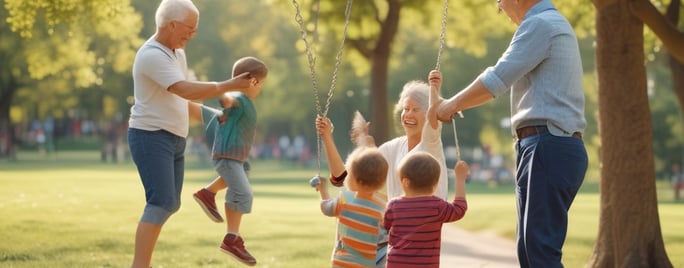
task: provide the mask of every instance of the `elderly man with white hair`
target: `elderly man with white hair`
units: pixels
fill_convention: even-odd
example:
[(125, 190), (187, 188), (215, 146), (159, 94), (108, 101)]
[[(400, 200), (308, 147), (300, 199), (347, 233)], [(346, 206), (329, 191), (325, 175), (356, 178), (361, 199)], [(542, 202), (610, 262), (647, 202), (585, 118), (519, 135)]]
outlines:
[(246, 73), (221, 82), (205, 82), (191, 81), (184, 51), (187, 42), (193, 38), (198, 27), (199, 11), (190, 0), (162, 0), (156, 12), (156, 32), (138, 49), (133, 66), (134, 95), (135, 101), (131, 109), (129, 121), (128, 139), (131, 153), (145, 190), (146, 203), (136, 231), (135, 242), (135, 251), (132, 267), (150, 267), (152, 254), (163, 225), (173, 213), (179, 209), (184, 172), (184, 153), (189, 127), (189, 100), (211, 99), (228, 91), (244, 91), (252, 86)]

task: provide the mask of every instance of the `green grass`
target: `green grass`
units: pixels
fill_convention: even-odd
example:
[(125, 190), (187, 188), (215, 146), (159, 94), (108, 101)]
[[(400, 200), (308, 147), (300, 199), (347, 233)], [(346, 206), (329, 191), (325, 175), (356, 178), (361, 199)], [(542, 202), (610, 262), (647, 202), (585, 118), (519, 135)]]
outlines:
[[(0, 242), (0, 267), (128, 267), (132, 259), (134, 232), (144, 204), (144, 192), (133, 164), (106, 164), (93, 160), (80, 160), (74, 156), (60, 155), (58, 160), (43, 161), (32, 159), (15, 162), (0, 162)], [(282, 170), (277, 163), (254, 164), (253, 185), (256, 194), (253, 213), (244, 217), (241, 231), (250, 249), (258, 259), (261, 267), (326, 267), (333, 244), (335, 220), (321, 215), (318, 209), (318, 194), (306, 184), (312, 175), (310, 171)], [(208, 167), (187, 169), (181, 210), (171, 218), (162, 231), (153, 259), (154, 267), (241, 267), (217, 249), (225, 231), (225, 225), (211, 222), (191, 198), (191, 193), (214, 178), (214, 171)]]
[[(515, 240), (516, 211), (513, 185), (504, 185), (493, 188), (483, 184), (476, 184), (472, 183), (467, 185), (467, 195), (469, 207), (467, 215), (454, 225), (473, 231), (490, 231), (512, 240)], [(568, 235), (563, 250), (563, 262), (566, 267), (583, 267), (590, 261), (598, 231), (600, 198), (597, 182), (587, 181), (583, 186), (570, 209)], [(674, 267), (684, 267), (684, 255), (678, 253), (684, 252), (684, 229), (681, 224), (684, 220), (684, 202), (674, 202), (673, 194), (668, 181), (657, 181), (657, 189), (661, 229), (668, 256)]]
[[(0, 267), (128, 267), (132, 259), (134, 232), (144, 204), (144, 194), (134, 165), (130, 163), (116, 164), (99, 162), (99, 155), (95, 152), (69, 152), (48, 157), (22, 153), (17, 162), (0, 161)], [(327, 267), (334, 239), (335, 220), (321, 215), (318, 206), (318, 194), (306, 184), (315, 171), (283, 163), (258, 161), (253, 163), (251, 177), (255, 195), (253, 213), (244, 217), (241, 231), (249, 248), (259, 261), (258, 267)], [(188, 159), (181, 210), (173, 216), (164, 227), (153, 257), (154, 267), (243, 267), (219, 251), (218, 246), (225, 230), (225, 225), (211, 222), (191, 198), (191, 193), (211, 180), (215, 175), (210, 166)], [(471, 182), (468, 186), (469, 213), (455, 225), (471, 230), (493, 232), (513, 240), (515, 229), (515, 202), (511, 185), (490, 186)], [(571, 210), (569, 233), (564, 250), (564, 264), (568, 267), (583, 267), (590, 259), (597, 233), (599, 213), (599, 197), (596, 184), (586, 183)], [(667, 183), (659, 182), (659, 208), (661, 225), (667, 252), (674, 267), (684, 267), (684, 256), (677, 252), (684, 252), (684, 228), (680, 227), (684, 219), (684, 203), (673, 202)]]

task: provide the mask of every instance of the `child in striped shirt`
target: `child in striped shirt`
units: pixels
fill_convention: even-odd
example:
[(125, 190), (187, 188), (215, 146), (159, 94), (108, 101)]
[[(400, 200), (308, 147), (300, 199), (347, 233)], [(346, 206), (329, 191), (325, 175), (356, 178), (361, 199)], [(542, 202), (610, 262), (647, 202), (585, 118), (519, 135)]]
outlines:
[(321, 180), (316, 188), (320, 193), (321, 200), (320, 205), (321, 210), (324, 215), (338, 218), (336, 241), (332, 256), (332, 267), (375, 267), (377, 246), (386, 197), (377, 192), (384, 186), (388, 168), (388, 163), (376, 147), (358, 147), (347, 157), (347, 168), (349, 172), (347, 182), (347, 189), (342, 190), (338, 197), (331, 199), (328, 193), (327, 180)]
[(469, 171), (468, 165), (463, 161), (457, 162), (454, 169), (456, 179), (454, 200), (450, 203), (434, 195), (435, 189), (439, 179), (440, 166), (437, 160), (429, 153), (417, 152), (406, 157), (399, 166), (399, 177), (404, 192), (403, 196), (390, 200), (387, 204), (384, 217), (384, 226), (389, 232), (389, 248), (387, 258), (387, 268), (412, 267), (439, 267), (441, 240), (441, 230), (443, 223), (457, 221), (463, 217), (467, 209), (467, 204), (465, 196), (465, 181)]

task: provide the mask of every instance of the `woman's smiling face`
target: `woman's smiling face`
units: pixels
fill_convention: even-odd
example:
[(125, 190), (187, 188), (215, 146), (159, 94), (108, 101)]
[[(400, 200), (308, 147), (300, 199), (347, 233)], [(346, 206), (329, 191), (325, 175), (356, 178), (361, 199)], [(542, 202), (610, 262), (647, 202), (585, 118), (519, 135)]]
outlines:
[(425, 123), (426, 111), (420, 104), (417, 100), (410, 96), (409, 96), (404, 99), (403, 108), (401, 114), (401, 122), (405, 132), (407, 136), (421, 135), (422, 129)]

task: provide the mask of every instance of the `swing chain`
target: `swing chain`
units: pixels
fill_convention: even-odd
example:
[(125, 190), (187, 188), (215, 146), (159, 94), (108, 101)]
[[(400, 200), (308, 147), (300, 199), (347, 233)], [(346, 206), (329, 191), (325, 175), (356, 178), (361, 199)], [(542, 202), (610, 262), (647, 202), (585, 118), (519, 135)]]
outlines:
[[(297, 1), (293, 0), (293, 4), (296, 10), (295, 19), (299, 26), (300, 30), (301, 38), (304, 42), (310, 71), (310, 76), (312, 81), (317, 114), (324, 117), (326, 116), (330, 106), (332, 97), (336, 86), (337, 77), (346, 39), (347, 32), (349, 24), (352, 4), (353, 0), (347, 0), (345, 11), (345, 23), (342, 38), (336, 54), (334, 67), (331, 82), (330, 89), (328, 90), (327, 97), (324, 109), (321, 108), (317, 77), (315, 69), (315, 63), (316, 59), (312, 52), (313, 48), (311, 43), (308, 41), (303, 18), (300, 11), (300, 7)], [(318, 14), (317, 14), (314, 27), (314, 36), (317, 40), (318, 18)]]
[(331, 79), (331, 86), (327, 97), (325, 109), (321, 114), (325, 117), (327, 114), (331, 101), (334, 90), (336, 85), (337, 75), (341, 61), (342, 56), (348, 28), (349, 24), (352, 4), (353, 0), (348, 0), (346, 4), (345, 13), (345, 24), (343, 33), (338, 50), (336, 55), (332, 78)]
[[(312, 49), (307, 38), (307, 34), (305, 29), (304, 22), (303, 18), (300, 12), (300, 8), (298, 2), (294, 0), (292, 2), (296, 10), (295, 19), (299, 26), (300, 30), (301, 38), (305, 45), (306, 54), (310, 71), (310, 77), (311, 79), (316, 102), (315, 101), (317, 111), (320, 115), (320, 106), (318, 92), (318, 82), (315, 71), (315, 63), (316, 59), (311, 51)], [(315, 25), (314, 30), (315, 30), (314, 35), (315, 39), (317, 39), (318, 15), (316, 15)]]
[[(316, 59), (314, 55), (312, 46), (308, 41), (303, 18), (300, 11), (300, 7), (297, 0), (292, 0), (293, 4), (296, 10), (295, 19), (298, 24), (302, 40), (304, 41), (307, 57), (315, 100), (316, 114), (324, 117), (327, 115), (335, 88), (339, 67), (341, 60), (349, 24), (352, 4), (353, 0), (347, 0), (345, 11), (345, 22), (344, 29), (340, 45), (336, 54), (334, 67), (324, 109), (321, 108), (318, 86), (318, 81), (315, 69), (315, 65)], [(317, 133), (317, 155), (318, 173), (310, 182), (311, 186), (315, 186), (320, 179), (321, 165), (321, 139), (320, 134)], [(320, 10), (320, 1), (317, 1), (316, 15), (314, 25), (314, 43), (318, 43), (318, 21)]]
[[(446, 29), (448, 17), (448, 0), (445, 0), (444, 3), (443, 14), (441, 22), (440, 45), (438, 51), (435, 70), (439, 71), (440, 69), (441, 56), (444, 49), (446, 37)], [(456, 151), (456, 160), (457, 162), (461, 160), (459, 144), (456, 127), (456, 118), (457, 114), (461, 118), (463, 118), (463, 114), (459, 110), (459, 112), (451, 117), (455, 143)]]
[(446, 31), (448, 15), (448, 0), (445, 0), (444, 3), (443, 14), (441, 23), (440, 44), (438, 51), (435, 70), (439, 71), (440, 69), (441, 54), (442, 54), (445, 45), (446, 35)]
[(455, 115), (451, 117), (452, 123), (452, 124), (454, 135), (455, 144), (456, 150), (456, 162), (460, 161), (461, 160), (459, 144), (458, 137), (457, 138), (456, 124)]

